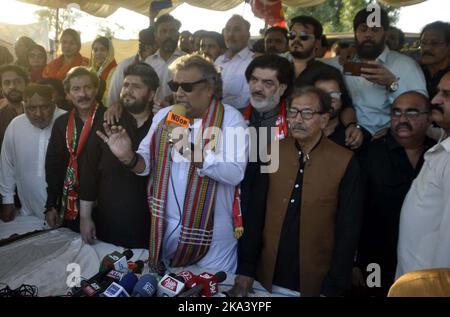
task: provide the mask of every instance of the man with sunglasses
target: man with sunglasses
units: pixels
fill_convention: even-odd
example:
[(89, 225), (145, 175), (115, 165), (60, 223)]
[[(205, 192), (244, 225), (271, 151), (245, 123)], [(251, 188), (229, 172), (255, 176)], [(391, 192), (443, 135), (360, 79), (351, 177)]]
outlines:
[(373, 272), (366, 267), (373, 262), (380, 266), (381, 278), (381, 287), (359, 289), (364, 295), (377, 296), (386, 296), (388, 291), (394, 280), (397, 261), (397, 248), (399, 221), (400, 213), (403, 202), (412, 182), (416, 177), (421, 169), (424, 162), (424, 153), (434, 145), (435, 141), (427, 137), (426, 133), (431, 121), (430, 117), (431, 105), (427, 96), (411, 90), (399, 96), (392, 105), (390, 130), (385, 136), (371, 143), (366, 150), (361, 153), (361, 160), (367, 175), (368, 192), (364, 210), (365, 214), (357, 256), (357, 261), (356, 265), (359, 270), (355, 270), (355, 279), (358, 280), (359, 287), (364, 287), (368, 275)]
[[(290, 32), (288, 33), (290, 52), (294, 60), (295, 75), (296, 77), (294, 84), (297, 88), (306, 85), (314, 85), (315, 78), (318, 73), (329, 73), (336, 77), (340, 77), (340, 71), (336, 68), (320, 61), (316, 60), (316, 51), (318, 50), (323, 32), (323, 28), (320, 22), (311, 16), (297, 16), (292, 19), (290, 23)], [(357, 123), (355, 109), (350, 105), (341, 112), (340, 119), (345, 129), (345, 138), (347, 143), (353, 147), (362, 143), (363, 134), (360, 127)]]
[(421, 32), (420, 47), (421, 58), (420, 59), (420, 63), (425, 76), (429, 97), (432, 98), (437, 94), (437, 86), (444, 74), (450, 71), (450, 23), (440, 21), (436, 21), (425, 26)]
[[(371, 19), (372, 11), (367, 11), (365, 7), (357, 13), (353, 21), (353, 25), (357, 55), (349, 62), (367, 63), (371, 66), (361, 67), (361, 75), (344, 75), (347, 86), (350, 91), (357, 117), (357, 123), (367, 130), (372, 136), (377, 137), (385, 133), (390, 123), (390, 111), (393, 100), (403, 93), (412, 90), (427, 94), (425, 81), (423, 73), (417, 63), (409, 57), (403, 54), (390, 50), (385, 43), (386, 33), (389, 28), (389, 19), (386, 10), (380, 9), (380, 25), (371, 25)], [(331, 65), (341, 70), (344, 66), (339, 64), (339, 57), (325, 61)]]
[(300, 292), (300, 296), (341, 296), (349, 284), (360, 228), (364, 191), (359, 165), (352, 152), (330, 141), (323, 132), (329, 120), (331, 108), (331, 97), (319, 88), (307, 87), (295, 88), (288, 100), (287, 118), (290, 128), (290, 137), (279, 141), (279, 169), (273, 173), (260, 175), (261, 195), (266, 194), (265, 212), (261, 213), (258, 221), (253, 221), (247, 225), (246, 230), (259, 237), (260, 244), (254, 246), (252, 253), (256, 255), (252, 264), (257, 267), (255, 276), (236, 277), (232, 293), (236, 295), (246, 296), (251, 289), (251, 282), (254, 277), (267, 289), (272, 292), (274, 285)]
[(425, 161), (419, 174), (412, 184), (403, 204), (400, 216), (400, 222), (398, 246), (398, 263), (396, 273), (396, 278), (408, 272), (424, 269), (450, 267), (450, 142), (450, 72), (447, 72), (442, 78), (438, 86), (438, 92), (431, 101), (432, 105), (431, 119), (444, 130), (445, 134), (436, 145), (427, 151), (424, 156)]
[[(127, 131), (121, 127), (104, 125), (106, 134), (100, 134), (115, 156), (127, 167), (138, 175), (145, 176), (150, 174), (148, 197), (151, 217), (149, 266), (160, 274), (165, 266), (185, 266), (196, 264), (202, 267), (234, 272), (237, 264), (237, 241), (233, 235), (233, 203), (240, 200), (235, 199), (236, 187), (243, 179), (247, 160), (248, 146), (245, 140), (245, 131), (246, 125), (240, 113), (231, 106), (222, 104), (221, 78), (214, 64), (200, 55), (194, 54), (180, 57), (171, 67), (174, 77), (169, 86), (174, 93), (178, 108), (185, 108), (186, 128), (171, 130), (168, 122), (172, 116), (172, 107), (163, 108), (155, 116), (149, 131), (140, 144), (137, 151), (133, 151)], [(182, 132), (184, 142), (172, 144), (172, 135)]]

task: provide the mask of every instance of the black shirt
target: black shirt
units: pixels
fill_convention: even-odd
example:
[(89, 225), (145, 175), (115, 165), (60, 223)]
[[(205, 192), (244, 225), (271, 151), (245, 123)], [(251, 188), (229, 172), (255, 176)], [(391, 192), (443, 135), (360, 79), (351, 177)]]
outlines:
[[(63, 188), (67, 167), (69, 160), (69, 154), (66, 143), (66, 129), (70, 113), (65, 113), (55, 120), (49, 142), (47, 151), (45, 164), (47, 188), (47, 195), (46, 208), (53, 207), (59, 210), (61, 207), (61, 203)], [(79, 184), (83, 181), (80, 172), (86, 161), (86, 150), (92, 142), (98, 138), (95, 132), (102, 126), (104, 113), (106, 108), (100, 105), (96, 112), (86, 144), (78, 159), (78, 180)], [(77, 134), (77, 146), (84, 123), (76, 112), (75, 117), (75, 123)], [(64, 221), (64, 225), (75, 231), (79, 232), (79, 217), (73, 221)]]
[(300, 245), (299, 237), (300, 219), (301, 193), (303, 186), (303, 177), (305, 165), (305, 156), (296, 141), (296, 146), (299, 151), (299, 166), (294, 187), (292, 191), (289, 203), (283, 224), (279, 242), (277, 258), (273, 279), (273, 284), (297, 291), (300, 291), (299, 279), (300, 281), (300, 255), (299, 251)]
[(422, 69), (425, 77), (427, 88), (430, 100), (437, 94), (437, 88), (440, 81), (445, 74), (450, 71), (450, 65), (445, 68), (446, 69), (440, 70), (433, 76), (432, 77), (430, 73), (425, 65), (422, 65)]
[(382, 291), (386, 294), (394, 280), (397, 261), (397, 248), (400, 213), (404, 199), (413, 181), (419, 173), (424, 161), (423, 154), (436, 143), (428, 137), (425, 142), (424, 151), (415, 169), (411, 164), (403, 147), (389, 133), (384, 137), (371, 143), (361, 155), (362, 165), (367, 175), (367, 186), (368, 190), (362, 231), (358, 250), (357, 263), (363, 273), (367, 273), (367, 265), (371, 263), (378, 263), (381, 268)]
[[(317, 60), (313, 59), (308, 62), (306, 67), (295, 80), (294, 85), (298, 87), (303, 86), (310, 85), (314, 85), (314, 82), (317, 75), (321, 73), (334, 72), (340, 77), (342, 75), (338, 69), (332, 66)], [(343, 105), (346, 106), (348, 105)]]
[[(98, 206), (93, 212), (93, 217), (96, 227), (97, 238), (103, 241), (129, 248), (148, 248), (150, 227), (150, 215), (146, 193), (148, 181), (148, 176), (139, 176), (128, 169), (113, 155), (109, 148), (101, 139), (97, 137), (87, 149), (87, 162), (81, 170), (82, 182), (79, 189), (80, 199), (88, 201), (98, 201)], [(125, 111), (119, 123), (125, 128), (132, 142), (133, 151), (137, 150), (142, 139), (148, 134), (152, 121), (151, 115), (142, 126), (138, 127), (136, 121), (132, 115)]]

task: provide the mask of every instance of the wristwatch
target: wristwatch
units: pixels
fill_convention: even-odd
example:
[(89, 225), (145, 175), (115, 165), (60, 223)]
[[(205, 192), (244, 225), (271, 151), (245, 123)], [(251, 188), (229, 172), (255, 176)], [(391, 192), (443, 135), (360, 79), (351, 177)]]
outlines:
[(388, 88), (390, 92), (394, 92), (398, 90), (399, 86), (399, 80), (398, 78), (392, 82), (389, 86)]

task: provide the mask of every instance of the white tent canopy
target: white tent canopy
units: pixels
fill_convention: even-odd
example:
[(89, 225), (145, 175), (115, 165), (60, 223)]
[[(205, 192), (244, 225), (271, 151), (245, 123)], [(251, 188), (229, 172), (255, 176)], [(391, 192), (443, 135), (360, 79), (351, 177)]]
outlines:
[[(113, 0), (19, 0), (19, 1), (37, 5), (50, 7), (53, 8), (66, 8), (69, 6), (74, 4), (79, 6), (79, 9), (92, 15), (99, 17), (106, 17), (114, 13), (120, 7), (124, 8), (146, 15), (148, 14), (149, 5), (154, 0), (135, 0), (131, 1)], [(234, 8), (244, 1), (242, 0), (172, 0), (173, 7), (168, 10), (162, 11), (164, 13), (172, 10), (184, 2), (194, 6), (213, 10), (224, 11)], [(325, 1), (326, 0), (282, 0), (283, 4), (293, 7), (305, 7), (317, 5)], [(380, 0), (380, 2), (386, 4), (396, 7), (417, 4), (426, 0)], [(268, 3), (273, 1), (266, 0)]]

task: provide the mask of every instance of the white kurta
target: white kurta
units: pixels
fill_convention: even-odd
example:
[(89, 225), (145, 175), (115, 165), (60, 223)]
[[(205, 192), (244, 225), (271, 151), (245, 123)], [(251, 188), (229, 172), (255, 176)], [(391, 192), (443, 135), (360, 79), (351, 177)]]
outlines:
[(186, 54), (186, 53), (177, 49), (173, 53), (172, 55), (167, 61), (162, 58), (160, 54), (160, 49), (154, 54), (146, 58), (145, 62), (153, 67), (159, 78), (160, 85), (156, 93), (154, 100), (159, 102), (164, 99), (168, 96), (172, 94), (172, 92), (168, 86), (168, 82), (173, 79), (172, 73), (169, 70), (169, 66), (178, 58)]
[(398, 262), (396, 276), (397, 278), (406, 273), (422, 269), (450, 267), (450, 137), (436, 145), (425, 153), (423, 166), (419, 174), (413, 183), (406, 197), (401, 211), (398, 248)]
[(230, 59), (228, 58), (226, 53), (218, 57), (214, 64), (220, 66), (223, 85), (223, 102), (233, 106), (238, 109), (242, 109), (248, 106), (249, 102), (249, 89), (245, 74), (246, 69), (253, 59), (253, 54), (248, 47), (246, 47)]
[[(241, 144), (231, 142), (231, 138), (227, 137), (227, 132), (223, 130), (221, 145), (216, 153), (207, 152), (202, 169), (197, 171), (201, 177), (207, 175), (218, 182), (214, 213), (213, 238), (208, 253), (196, 264), (202, 267), (229, 272), (235, 272), (237, 265), (237, 241), (233, 235), (233, 227), (232, 210), (235, 188), (243, 179), (248, 155), (248, 144), (243, 132), (247, 126), (241, 114), (231, 106), (225, 105), (225, 111), (222, 125), (226, 130), (239, 127), (242, 133), (238, 133)], [(181, 160), (181, 156), (173, 150), (173, 161), (171, 165), (171, 177), (169, 181), (165, 220), (166, 228), (163, 245), (163, 258), (168, 259), (173, 257), (177, 247), (181, 227), (180, 220), (183, 207), (188, 178), (189, 162)], [(149, 165), (150, 155), (149, 151), (151, 138), (159, 122), (165, 118), (171, 107), (161, 110), (156, 114), (149, 132), (140, 144), (138, 152), (145, 160), (146, 169), (141, 175), (149, 175)], [(197, 120), (191, 127), (194, 135), (201, 123)], [(227, 159), (221, 161), (223, 157)]]
[(20, 115), (12, 120), (6, 131), (2, 147), (0, 166), (0, 192), (3, 197), (3, 204), (14, 204), (14, 195), (16, 187), (22, 206), (19, 214), (24, 216), (33, 215), (41, 219), (45, 218), (43, 213), (47, 197), (45, 171), (45, 161), (48, 144), (54, 122), (56, 118), (65, 113), (65, 111), (57, 108), (54, 113), (51, 124), (44, 129), (37, 128), (31, 124), (25, 114)]

